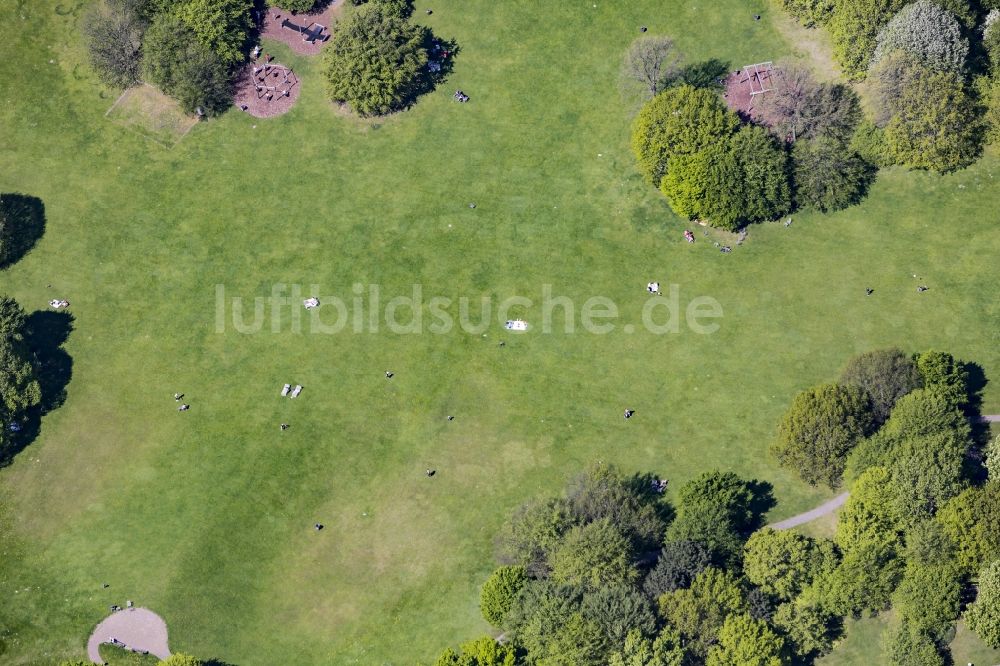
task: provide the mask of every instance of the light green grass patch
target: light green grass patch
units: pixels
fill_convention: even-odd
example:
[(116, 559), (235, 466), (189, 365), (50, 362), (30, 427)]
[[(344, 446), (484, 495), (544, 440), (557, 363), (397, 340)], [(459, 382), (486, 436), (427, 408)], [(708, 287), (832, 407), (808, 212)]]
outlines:
[(126, 90), (106, 113), (107, 117), (116, 123), (137, 132), (141, 135), (167, 148), (173, 147), (177, 143), (198, 123), (198, 118), (184, 112), (177, 101), (167, 96), (149, 84), (143, 84)]

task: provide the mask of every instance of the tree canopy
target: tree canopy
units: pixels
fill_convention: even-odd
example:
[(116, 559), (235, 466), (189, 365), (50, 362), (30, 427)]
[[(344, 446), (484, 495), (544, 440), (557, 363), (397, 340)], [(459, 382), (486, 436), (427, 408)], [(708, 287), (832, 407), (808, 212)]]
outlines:
[(91, 7), (83, 17), (81, 29), (85, 38), (92, 66), (102, 81), (112, 86), (123, 88), (134, 85), (140, 81), (142, 40), (146, 25), (141, 15), (142, 0), (103, 0)]
[(772, 445), (772, 451), (780, 463), (796, 470), (805, 481), (813, 485), (823, 483), (833, 488), (839, 486), (848, 453), (869, 430), (872, 424), (872, 416), (868, 399), (857, 387), (826, 384), (798, 393), (779, 425), (777, 441)]
[(403, 108), (421, 92), (424, 72), (428, 61), (428, 55), (424, 45), (428, 38), (428, 30), (412, 23), (379, 3), (369, 3), (354, 11), (338, 25), (337, 36), (324, 50), (324, 69), (328, 94), (333, 101), (346, 104), (357, 113), (364, 116), (382, 115)]
[(872, 58), (872, 64), (876, 63), (889, 53), (899, 51), (906, 53), (923, 66), (933, 69), (958, 74), (964, 68), (970, 45), (962, 34), (962, 26), (953, 14), (933, 0), (916, 0), (902, 8), (876, 36), (877, 45)]
[(976, 601), (970, 608), (966, 615), (969, 626), (987, 645), (995, 649), (1000, 647), (1000, 560), (994, 560), (979, 573), (978, 590)]
[(897, 400), (923, 385), (923, 380), (913, 360), (897, 347), (866, 352), (853, 357), (848, 363), (841, 375), (840, 384), (857, 386), (868, 396), (876, 423), (880, 424), (885, 422)]

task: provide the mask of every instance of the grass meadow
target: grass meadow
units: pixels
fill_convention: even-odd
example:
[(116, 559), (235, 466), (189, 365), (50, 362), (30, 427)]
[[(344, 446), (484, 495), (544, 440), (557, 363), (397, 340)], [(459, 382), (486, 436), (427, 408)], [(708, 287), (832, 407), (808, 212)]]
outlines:
[[(774, 10), (765, 2), (446, 0), (417, 2), (415, 18), (461, 46), (450, 80), (408, 110), (375, 122), (346, 118), (324, 100), (318, 63), (268, 42), (264, 46), (303, 81), (299, 104), (285, 116), (261, 121), (236, 111), (197, 125), (174, 143), (158, 141), (105, 115), (122, 91), (103, 89), (89, 72), (76, 25), (88, 3), (78, 0), (1, 0), (0, 191), (37, 195), (46, 204), (47, 232), (30, 255), (0, 275), (0, 289), (34, 311), (53, 298), (69, 299), (76, 326), (65, 347), (74, 360), (67, 402), (44, 419), (40, 436), (0, 473), (0, 662), (23, 665), (83, 657), (86, 637), (112, 604), (132, 599), (167, 619), (172, 649), (243, 666), (278, 664), (408, 664), (429, 662), (445, 647), (489, 630), (478, 611), (478, 590), (493, 566), (492, 538), (507, 513), (532, 495), (559, 490), (567, 477), (595, 459), (668, 477), (671, 491), (702, 471), (717, 467), (773, 483), (778, 520), (831, 497), (776, 466), (767, 449), (780, 414), (798, 390), (835, 377), (850, 354), (881, 347), (944, 348), (1000, 377), (997, 154), (947, 177), (892, 169), (882, 174), (865, 203), (835, 215), (796, 214), (792, 225), (755, 225), (746, 244), (723, 256), (706, 238), (689, 246), (668, 206), (639, 176), (627, 143), (634, 104), (621, 98), (617, 79), (621, 55), (642, 26), (673, 37), (689, 63), (718, 57), (736, 67), (803, 51), (771, 23)], [(611, 333), (508, 333), (496, 319), (481, 333), (294, 333), (290, 324), (252, 334), (217, 326), (217, 286), (249, 303), (280, 283), (350, 300), (353, 285), (377, 285), (386, 299), (422, 288), (423, 298), (530, 298), (511, 313), (537, 325), (544, 284), (579, 307), (592, 295), (612, 299), (621, 314)], [(639, 325), (648, 281), (678, 285), (681, 307), (699, 295), (716, 298), (724, 312), (718, 332), (654, 335)], [(1000, 380), (985, 387), (984, 412), (1000, 413)], [(306, 387), (294, 401), (277, 396), (285, 381)], [(184, 392), (191, 411), (178, 414), (172, 393)], [(472, 96), (468, 105), (451, 101), (455, 87)], [(931, 289), (918, 295), (914, 273)]]

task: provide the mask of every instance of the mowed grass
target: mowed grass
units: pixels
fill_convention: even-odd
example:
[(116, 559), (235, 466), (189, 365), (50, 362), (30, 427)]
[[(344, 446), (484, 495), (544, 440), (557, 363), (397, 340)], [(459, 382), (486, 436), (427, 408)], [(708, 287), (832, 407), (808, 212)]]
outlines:
[[(83, 655), (86, 637), (110, 605), (131, 598), (167, 619), (172, 649), (240, 664), (396, 664), (430, 661), (443, 647), (488, 631), (478, 612), (478, 588), (492, 567), (492, 538), (505, 515), (533, 494), (558, 491), (567, 477), (595, 459), (667, 476), (673, 489), (702, 471), (718, 467), (774, 483), (778, 519), (828, 498), (777, 467), (766, 451), (781, 413), (797, 390), (834, 378), (851, 353), (889, 345), (945, 348), (998, 374), (996, 156), (949, 177), (893, 171), (883, 175), (865, 204), (834, 216), (796, 215), (793, 226), (754, 226), (748, 243), (726, 256), (704, 240), (689, 246), (664, 201), (641, 182), (627, 146), (631, 114), (617, 94), (620, 55), (642, 26), (674, 37), (690, 62), (719, 56), (738, 65), (781, 57), (792, 49), (771, 26), (764, 2), (677, 3), (441, 1), (415, 17), (462, 46), (451, 79), (408, 111), (373, 123), (343, 118), (324, 101), (317, 62), (265, 45), (302, 77), (301, 100), (286, 116), (261, 121), (237, 112), (197, 126), (169, 151), (103, 117), (119, 92), (101, 90), (87, 72), (75, 25), (86, 3), (1, 1), (7, 93), (0, 95), (0, 191), (22, 191), (45, 200), (47, 233), (30, 256), (0, 276), (0, 289), (34, 310), (53, 297), (70, 299), (77, 326), (66, 347), (75, 361), (66, 405), (45, 418), (41, 437), (2, 472), (4, 551), (0, 564), (3, 663), (40, 664)], [(380, 286), (383, 302), (421, 285), (423, 298), (529, 297), (534, 303), (510, 311), (536, 325), (528, 334), (507, 334), (493, 313), (486, 335), (341, 331), (333, 336), (293, 332), (287, 306), (277, 333), (240, 334), (230, 322), (217, 332), (217, 286), (250, 304), (280, 283), (351, 301), (355, 284)], [(652, 335), (640, 325), (650, 279), (679, 286), (681, 311), (697, 295), (718, 299), (724, 312), (718, 333)], [(581, 307), (591, 295), (613, 299), (621, 313), (611, 334), (539, 333), (544, 284)], [(285, 381), (306, 386), (295, 402), (277, 397)], [(1000, 412), (1000, 389), (988, 385), (985, 408)], [(193, 408), (181, 415), (171, 395), (182, 391)], [(450, 100), (456, 87), (473, 97), (465, 106)], [(917, 295), (915, 274), (932, 289)]]

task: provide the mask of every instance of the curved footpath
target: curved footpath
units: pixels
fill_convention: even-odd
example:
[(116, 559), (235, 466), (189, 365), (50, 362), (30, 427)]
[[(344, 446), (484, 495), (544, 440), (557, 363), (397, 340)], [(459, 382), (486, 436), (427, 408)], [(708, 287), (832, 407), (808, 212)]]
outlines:
[(117, 611), (98, 624), (88, 641), (87, 648), (89, 660), (97, 664), (103, 664), (99, 650), (100, 643), (110, 643), (113, 637), (127, 648), (148, 652), (164, 660), (170, 657), (167, 639), (167, 625), (159, 615), (146, 608), (132, 608), (124, 610)]
[[(834, 511), (845, 503), (850, 493), (845, 492), (822, 504), (808, 511), (768, 525), (771, 529), (780, 530), (788, 529), (814, 520), (830, 513)], [(981, 421), (987, 423), (1000, 423), (1000, 414), (995, 415), (982, 415)]]

